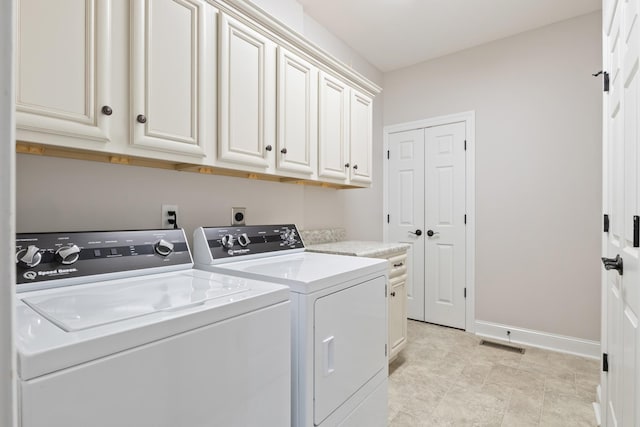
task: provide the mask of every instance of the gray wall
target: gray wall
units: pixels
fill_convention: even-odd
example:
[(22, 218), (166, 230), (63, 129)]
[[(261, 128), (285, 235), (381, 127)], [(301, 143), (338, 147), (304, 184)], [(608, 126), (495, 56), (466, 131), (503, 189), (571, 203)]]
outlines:
[(601, 16), (599, 12), (569, 20), (384, 75), (384, 124), (389, 125), (471, 110), (476, 110), (476, 319), (591, 340), (600, 339), (600, 247), (602, 82), (589, 75), (601, 69)]

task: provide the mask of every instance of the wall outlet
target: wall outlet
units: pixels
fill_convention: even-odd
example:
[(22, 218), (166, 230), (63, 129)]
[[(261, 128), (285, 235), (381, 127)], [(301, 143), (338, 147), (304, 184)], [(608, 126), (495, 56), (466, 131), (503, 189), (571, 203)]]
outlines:
[(244, 207), (232, 207), (231, 212), (231, 225), (245, 225), (246, 217), (246, 208)]
[[(164, 229), (174, 229), (174, 224), (168, 222), (173, 219), (178, 217), (178, 205), (174, 205), (162, 204), (161, 207), (161, 227)], [(171, 216), (170, 212), (174, 212), (176, 214)]]

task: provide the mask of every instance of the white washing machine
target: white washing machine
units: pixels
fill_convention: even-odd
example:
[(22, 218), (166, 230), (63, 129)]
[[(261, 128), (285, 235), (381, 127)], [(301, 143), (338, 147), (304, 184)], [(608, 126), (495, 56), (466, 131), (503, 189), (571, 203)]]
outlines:
[(387, 425), (387, 385), (388, 367), (387, 344), (387, 264), (384, 260), (304, 252), (304, 246), (295, 225), (270, 225), (262, 226), (220, 227), (198, 228), (194, 234), (194, 259), (196, 268), (240, 277), (271, 281), (288, 286), (291, 292), (292, 368), (292, 426), (336, 426), (371, 427)]
[(276, 284), (195, 270), (183, 230), (17, 234), (16, 344), (18, 353), (19, 420), (22, 427), (205, 426), (288, 426), (290, 422), (290, 308), (288, 288)]

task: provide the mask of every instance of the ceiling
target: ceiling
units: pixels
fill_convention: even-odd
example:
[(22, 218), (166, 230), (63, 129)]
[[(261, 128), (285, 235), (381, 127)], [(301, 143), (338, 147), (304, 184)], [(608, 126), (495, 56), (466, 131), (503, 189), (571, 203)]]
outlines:
[(540, 27), (601, 9), (601, 0), (298, 0), (306, 13), (336, 35), (380, 70), (384, 72), (390, 71)]

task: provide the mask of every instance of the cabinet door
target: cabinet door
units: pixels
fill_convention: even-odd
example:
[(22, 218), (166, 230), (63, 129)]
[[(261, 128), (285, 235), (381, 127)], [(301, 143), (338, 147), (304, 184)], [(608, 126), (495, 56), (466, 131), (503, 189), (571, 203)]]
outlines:
[(278, 54), (277, 133), (277, 171), (288, 171), (306, 178), (313, 178), (317, 173), (317, 136), (318, 132), (317, 115), (317, 69), (307, 61), (279, 46)]
[(109, 39), (111, 12), (111, 0), (62, 0), (58, 1), (42, 0), (18, 0), (17, 5), (16, 103), (17, 140), (68, 145), (76, 143), (68, 137), (85, 139), (78, 145), (82, 148), (95, 148), (98, 142), (108, 142), (110, 138), (109, 123), (111, 63)]
[(403, 349), (407, 341), (407, 327), (406, 304), (406, 275), (403, 275), (390, 280), (389, 316), (389, 341), (390, 351), (389, 360), (395, 358), (399, 352)]
[(368, 184), (372, 182), (372, 101), (370, 97), (351, 89), (350, 112), (350, 179), (352, 183), (357, 183)]
[(266, 171), (273, 168), (275, 157), (274, 147), (275, 137), (275, 44), (265, 36), (232, 18), (222, 14), (220, 26), (220, 64), (219, 131), (218, 160), (250, 167), (254, 170)]
[(325, 73), (320, 72), (319, 107), (319, 176), (335, 181), (342, 182), (347, 181), (349, 168), (348, 153), (348, 120), (349, 88), (342, 82)]
[(214, 78), (214, 71), (207, 68), (207, 44), (216, 42), (205, 37), (205, 27), (216, 22), (205, 23), (207, 5), (203, 0), (134, 0), (132, 4), (131, 92), (132, 96), (131, 109), (132, 145), (139, 148), (204, 157), (202, 142), (207, 136), (203, 135), (203, 127), (208, 118), (204, 116), (204, 98), (209, 95), (202, 89), (203, 80)]

